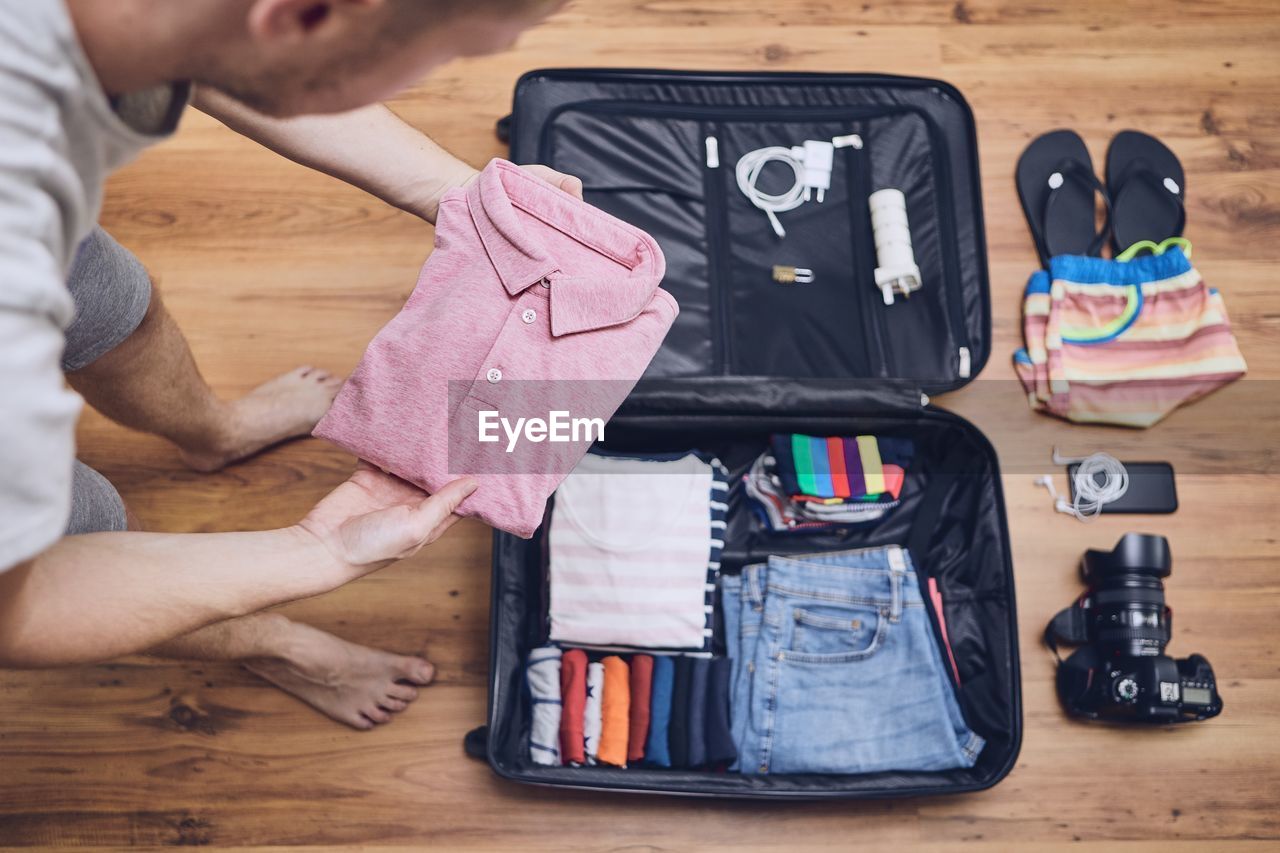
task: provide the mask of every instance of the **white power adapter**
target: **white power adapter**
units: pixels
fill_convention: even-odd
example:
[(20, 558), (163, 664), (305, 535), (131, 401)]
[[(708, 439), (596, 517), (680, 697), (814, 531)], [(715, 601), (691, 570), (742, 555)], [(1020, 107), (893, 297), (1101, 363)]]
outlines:
[(792, 154), (799, 156), (804, 167), (803, 178), (805, 188), (804, 195), (806, 201), (810, 200), (812, 190), (816, 190), (816, 200), (820, 203), (824, 202), (826, 192), (830, 187), (833, 168), (834, 148), (833, 142), (817, 140), (806, 140), (801, 148), (792, 147)]
[[(770, 146), (748, 152), (738, 160), (735, 171), (738, 187), (751, 203), (766, 214), (775, 233), (781, 238), (787, 234), (776, 214), (794, 209), (816, 197), (817, 202), (822, 203), (831, 184), (834, 161), (834, 150), (838, 141), (856, 138), (852, 135), (834, 140), (807, 140), (801, 145), (788, 147)], [(776, 194), (764, 193), (757, 188), (757, 183), (764, 168), (769, 162), (779, 162), (790, 166), (795, 174), (794, 182), (788, 191)], [(847, 142), (839, 147), (846, 147), (852, 144)]]
[(909, 294), (922, 288), (921, 274), (915, 258), (907, 213), (905, 196), (901, 190), (894, 188), (885, 188), (872, 193), (868, 199), (877, 258), (877, 267), (874, 274), (876, 286), (880, 289), (885, 305), (893, 305), (895, 292), (909, 298)]

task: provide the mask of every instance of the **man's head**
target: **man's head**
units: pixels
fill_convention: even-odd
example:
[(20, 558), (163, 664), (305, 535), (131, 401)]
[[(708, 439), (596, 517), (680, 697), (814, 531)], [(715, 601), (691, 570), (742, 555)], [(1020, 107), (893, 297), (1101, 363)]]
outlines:
[(207, 42), (198, 46), (190, 59), (196, 82), (216, 87), (261, 112), (280, 116), (344, 111), (383, 100), (419, 79), (432, 68), (459, 57), (492, 53), (508, 48), (518, 35), (563, 5), (564, 0), (213, 0), (214, 4), (194, 3), (218, 22)]

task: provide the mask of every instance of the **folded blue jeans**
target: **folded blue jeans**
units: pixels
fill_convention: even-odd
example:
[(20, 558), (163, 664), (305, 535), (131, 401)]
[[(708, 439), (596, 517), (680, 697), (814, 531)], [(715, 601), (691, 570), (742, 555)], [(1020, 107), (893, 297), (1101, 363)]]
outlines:
[(737, 768), (748, 774), (787, 773), (867, 773), (881, 771), (936, 771), (973, 766), (986, 741), (967, 727), (932, 629), (909, 553), (896, 546), (787, 557), (770, 556), (767, 563), (746, 566), (739, 576), (721, 576), (721, 591), (728, 656), (731, 660), (731, 728), (739, 759)]

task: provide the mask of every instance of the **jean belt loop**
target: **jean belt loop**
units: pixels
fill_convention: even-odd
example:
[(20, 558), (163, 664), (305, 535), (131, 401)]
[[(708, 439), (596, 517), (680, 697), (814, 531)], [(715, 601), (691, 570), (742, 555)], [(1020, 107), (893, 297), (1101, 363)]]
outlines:
[(762, 592), (760, 586), (760, 576), (763, 566), (757, 565), (749, 566), (744, 569), (744, 593), (753, 607), (758, 609), (763, 600)]
[(906, 563), (902, 549), (896, 546), (891, 546), (888, 552), (888, 559), (890, 567), (891, 603), (890, 622), (899, 622), (903, 607), (903, 595), (902, 586), (906, 569)]

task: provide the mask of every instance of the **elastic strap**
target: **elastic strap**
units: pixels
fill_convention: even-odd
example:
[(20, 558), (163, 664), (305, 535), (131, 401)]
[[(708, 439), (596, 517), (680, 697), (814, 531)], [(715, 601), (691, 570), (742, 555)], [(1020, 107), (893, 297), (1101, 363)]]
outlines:
[(959, 474), (957, 468), (962, 461), (961, 444), (953, 445), (931, 476), (923, 498), (915, 513), (906, 546), (916, 571), (925, 575), (934, 575), (927, 567), (931, 542), (939, 521), (944, 502)]
[(1088, 633), (1087, 614), (1083, 605), (1085, 598), (1081, 598), (1055, 615), (1047, 625), (1042, 639), (1059, 663), (1063, 662), (1058, 650), (1058, 643), (1074, 646), (1079, 646), (1088, 642)]

